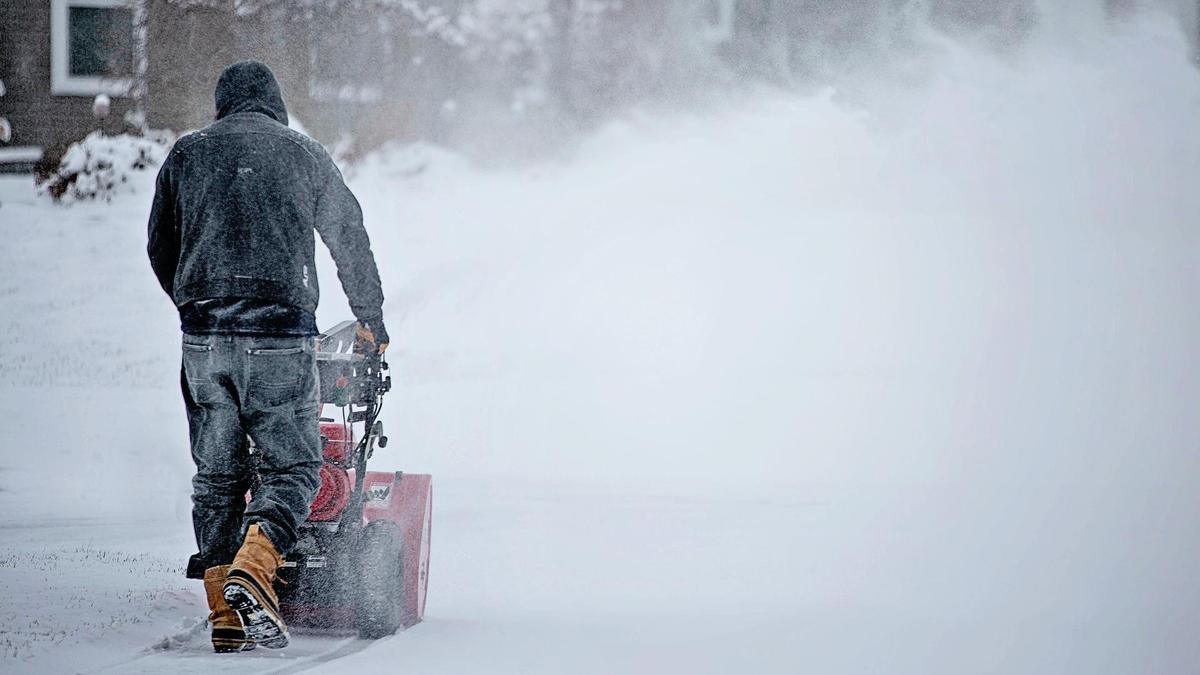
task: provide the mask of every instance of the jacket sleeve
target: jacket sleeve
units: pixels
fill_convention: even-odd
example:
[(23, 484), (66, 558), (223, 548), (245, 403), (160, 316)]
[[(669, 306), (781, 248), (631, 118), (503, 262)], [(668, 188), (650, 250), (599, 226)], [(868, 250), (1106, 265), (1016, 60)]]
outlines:
[(317, 206), (315, 226), (336, 265), (338, 276), (356, 319), (371, 329), (379, 342), (388, 342), (387, 332), (383, 325), (382, 309), (383, 297), (380, 279), (368, 236), (363, 223), (362, 212), (358, 201), (346, 185), (340, 172), (331, 160), (326, 160), (326, 181)]
[(147, 251), (151, 265), (163, 290), (174, 299), (174, 280), (178, 264), (180, 250), (179, 227), (175, 196), (170, 173), (172, 153), (163, 164), (158, 174), (155, 192), (148, 223), (148, 238)]

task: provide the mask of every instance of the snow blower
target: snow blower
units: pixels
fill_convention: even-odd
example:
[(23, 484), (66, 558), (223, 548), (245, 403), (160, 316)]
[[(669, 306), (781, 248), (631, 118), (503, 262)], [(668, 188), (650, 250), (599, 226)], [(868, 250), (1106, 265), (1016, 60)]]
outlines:
[(322, 417), (319, 422), (323, 446), (320, 488), (296, 543), (279, 573), (279, 606), (289, 626), (327, 632), (357, 631), (362, 638), (379, 638), (422, 621), (425, 603), (429, 557), (432, 488), (430, 475), (366, 470), (376, 448), (385, 448), (388, 442), (378, 417), (391, 382), (386, 361), (379, 355), (360, 349), (355, 340), (355, 322), (345, 321), (318, 337), (317, 360), (323, 411), (328, 404), (340, 409), (341, 420)]
[[(318, 336), (316, 353), (322, 413), (331, 406), (340, 411), (341, 420), (323, 417), (318, 420), (323, 450), (320, 487), (294, 546), (278, 573), (277, 589), (282, 614), (289, 627), (329, 633), (357, 632), (362, 638), (379, 638), (415, 624), (423, 618), (427, 584), (431, 522), (431, 475), (366, 470), (376, 448), (388, 446), (378, 417), (391, 383), (386, 360), (355, 342), (355, 322), (349, 320)], [(193, 555), (186, 576), (203, 579), (205, 563)], [(257, 466), (262, 454), (248, 438), (252, 466)], [(250, 495), (257, 487), (257, 471), (252, 477)]]

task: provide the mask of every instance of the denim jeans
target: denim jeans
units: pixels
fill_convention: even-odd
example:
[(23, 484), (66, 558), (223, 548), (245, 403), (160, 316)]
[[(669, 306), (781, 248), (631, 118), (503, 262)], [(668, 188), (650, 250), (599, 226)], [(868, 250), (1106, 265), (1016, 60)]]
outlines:
[[(319, 471), (322, 462), (318, 427), (319, 389), (313, 337), (266, 338), (223, 335), (195, 336), (184, 333), (181, 383), (188, 417), (192, 456), (197, 469), (193, 482), (193, 523), (199, 552), (192, 562), (207, 567), (231, 563), (250, 524), (257, 522), (281, 554), (286, 554), (296, 542), (298, 525), (306, 519), (320, 482)], [(255, 476), (246, 435), (252, 438), (261, 455), (257, 462), (258, 484), (248, 505), (245, 498)]]

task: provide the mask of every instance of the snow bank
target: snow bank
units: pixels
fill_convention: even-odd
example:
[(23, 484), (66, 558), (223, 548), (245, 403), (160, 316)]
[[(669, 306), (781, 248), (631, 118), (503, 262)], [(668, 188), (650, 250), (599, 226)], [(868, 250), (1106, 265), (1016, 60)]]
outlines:
[(101, 199), (106, 201), (116, 194), (149, 188), (152, 193), (154, 174), (147, 169), (156, 168), (165, 158), (175, 137), (167, 132), (150, 132), (146, 137), (126, 134), (108, 136), (98, 130), (91, 133), (83, 140), (70, 146), (64, 155), (56, 171), (40, 184), (41, 192), (57, 201), (68, 203)]

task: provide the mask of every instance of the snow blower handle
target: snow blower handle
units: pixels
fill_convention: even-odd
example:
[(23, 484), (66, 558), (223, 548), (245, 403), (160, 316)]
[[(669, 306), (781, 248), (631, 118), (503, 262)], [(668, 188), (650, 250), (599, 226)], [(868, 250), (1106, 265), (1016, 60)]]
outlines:
[[(391, 390), (391, 377), (387, 375), (388, 365), (379, 346), (360, 332), (361, 323), (346, 320), (317, 337), (317, 358), (321, 379), (321, 402), (333, 404), (342, 407), (349, 405), (378, 407), (384, 394)], [(355, 422), (364, 421), (369, 415), (364, 415), (364, 411), (357, 411)]]
[(364, 342), (360, 343), (356, 341), (354, 352), (363, 359), (354, 365), (358, 388), (356, 399), (363, 403), (374, 401), (376, 407), (381, 405), (382, 396), (390, 391), (392, 383), (391, 376), (385, 373), (390, 369), (384, 355), (386, 344), (375, 350), (374, 343)]

